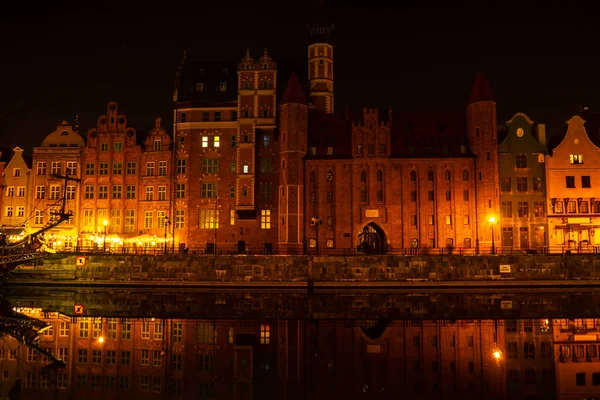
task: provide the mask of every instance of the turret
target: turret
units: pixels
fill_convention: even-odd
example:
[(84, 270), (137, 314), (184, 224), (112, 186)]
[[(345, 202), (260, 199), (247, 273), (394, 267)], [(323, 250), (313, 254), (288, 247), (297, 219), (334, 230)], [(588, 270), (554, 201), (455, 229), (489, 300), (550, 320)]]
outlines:
[(308, 64), (310, 92), (310, 102), (312, 107), (324, 113), (330, 114), (334, 112), (334, 67), (333, 50), (332, 31), (334, 26), (331, 22), (331, 8), (324, 5), (322, 0), (315, 3), (317, 5), (311, 5), (311, 21), (308, 25), (310, 40), (308, 48)]

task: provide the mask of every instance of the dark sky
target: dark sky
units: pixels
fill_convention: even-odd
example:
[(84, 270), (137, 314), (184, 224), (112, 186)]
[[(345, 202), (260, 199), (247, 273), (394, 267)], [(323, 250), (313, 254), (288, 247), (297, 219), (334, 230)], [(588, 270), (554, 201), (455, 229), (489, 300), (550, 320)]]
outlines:
[[(0, 146), (14, 143), (30, 151), (62, 120), (72, 121), (79, 111), (82, 134), (93, 127), (109, 101), (117, 101), (130, 124), (143, 133), (152, 127), (154, 117), (160, 115), (169, 125), (172, 117), (172, 96), (174, 75), (184, 48), (189, 48), (192, 58), (210, 60), (239, 60), (249, 46), (258, 57), (266, 46), (276, 60), (306, 60), (307, 6), (302, 0), (277, 1), (213, 2), (209, 1), (157, 3), (149, 2), (142, 8), (105, 2), (95, 7), (82, 2), (76, 5), (62, 5), (54, 1), (28, 11), (27, 3), (10, 13), (2, 12), (0, 18)], [(336, 107), (391, 106), (400, 110), (463, 111), (474, 73), (481, 70), (488, 76), (497, 101), (499, 122), (505, 121), (518, 111), (526, 112), (535, 121), (548, 124), (550, 134), (563, 129), (563, 122), (576, 112), (578, 104), (585, 103), (598, 110), (600, 105), (600, 58), (596, 9), (522, 8), (516, 3), (496, 7), (431, 5), (426, 7), (389, 6), (395, 2), (356, 1), (336, 5), (335, 38)]]

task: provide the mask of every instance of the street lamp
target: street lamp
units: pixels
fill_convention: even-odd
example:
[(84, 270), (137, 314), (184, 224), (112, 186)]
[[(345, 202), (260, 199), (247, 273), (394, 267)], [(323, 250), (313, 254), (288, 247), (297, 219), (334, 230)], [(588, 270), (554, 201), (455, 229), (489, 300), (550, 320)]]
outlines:
[(490, 216), (488, 220), (491, 226), (492, 241), (491, 244), (491, 254), (495, 254), (495, 245), (494, 230), (494, 226), (496, 222), (497, 222), (495, 217), (494, 216)]
[(168, 227), (171, 223), (169, 217), (167, 216), (165, 216), (164, 221), (164, 229), (165, 227), (164, 235), (164, 253), (166, 256), (167, 252), (167, 239)]
[(103, 240), (103, 252), (106, 252), (106, 238), (107, 232), (108, 220), (104, 220), (103, 223), (104, 227)]

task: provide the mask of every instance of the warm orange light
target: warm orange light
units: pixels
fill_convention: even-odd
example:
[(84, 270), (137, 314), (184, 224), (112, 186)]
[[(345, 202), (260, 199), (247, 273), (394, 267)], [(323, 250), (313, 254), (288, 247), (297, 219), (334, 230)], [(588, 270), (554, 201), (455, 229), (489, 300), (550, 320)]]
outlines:
[(502, 357), (502, 353), (501, 350), (497, 349), (495, 350), (494, 350), (492, 354), (495, 360), (499, 361)]
[(493, 224), (494, 222), (495, 224), (496, 220), (495, 216), (490, 216), (488, 220), (488, 222)]
[(101, 336), (98, 338), (98, 342), (100, 343), (104, 343), (104, 338), (105, 337)]

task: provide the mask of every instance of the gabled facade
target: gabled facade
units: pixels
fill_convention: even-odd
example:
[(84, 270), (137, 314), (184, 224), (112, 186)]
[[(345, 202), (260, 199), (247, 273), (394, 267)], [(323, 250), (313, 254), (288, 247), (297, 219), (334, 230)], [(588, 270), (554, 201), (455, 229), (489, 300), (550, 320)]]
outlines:
[[(29, 203), (31, 205), (29, 225), (34, 231), (40, 229), (53, 219), (52, 211), (57, 209), (62, 199), (66, 198), (66, 211), (73, 211), (73, 218), (48, 231), (46, 235), (46, 241), (50, 247), (58, 248), (71, 249), (76, 246), (79, 231), (78, 227), (82, 217), (78, 211), (81, 198), (79, 185), (76, 180), (81, 178), (81, 162), (82, 150), (85, 146), (85, 140), (73, 128), (68, 122), (62, 121), (55, 130), (44, 139), (40, 146), (33, 149), (32, 173), (30, 178)], [(75, 178), (66, 181), (66, 188), (64, 177)]]
[(19, 147), (12, 148), (12, 155), (4, 170), (4, 183), (1, 221), (1, 225), (6, 234), (9, 241), (13, 241), (23, 234), (27, 226), (29, 209), (27, 191), (30, 186), (30, 168), (23, 154), (24, 150)]
[(580, 115), (575, 115), (568, 121), (566, 134), (559, 143), (546, 158), (549, 245), (552, 252), (570, 251), (571, 252), (588, 252), (595, 246), (600, 245), (600, 173), (600, 147), (591, 140), (586, 130), (586, 122)]
[(522, 113), (516, 113), (507, 123), (507, 135), (498, 147), (499, 161), (501, 209), (499, 230), (502, 234), (501, 244), (504, 252), (509, 252), (515, 249), (545, 251), (547, 243), (545, 160), (547, 153), (545, 125), (541, 124), (536, 124), (526, 115)]
[(146, 227), (154, 233), (163, 237), (162, 229), (156, 229), (156, 215), (152, 214), (152, 219), (145, 220), (143, 216), (139, 216), (140, 202), (144, 200), (140, 181), (149, 177), (148, 172), (140, 163), (142, 148), (136, 143), (137, 133), (135, 129), (127, 126), (126, 117), (118, 112), (118, 105), (114, 102), (109, 102), (106, 115), (98, 117), (97, 127), (89, 130), (87, 135), (86, 146), (83, 150), (81, 163), (82, 167), (82, 180), (80, 184), (81, 200), (79, 209), (81, 245), (88, 248), (106, 242), (106, 235), (128, 232), (131, 237), (136, 236), (137, 231)]

